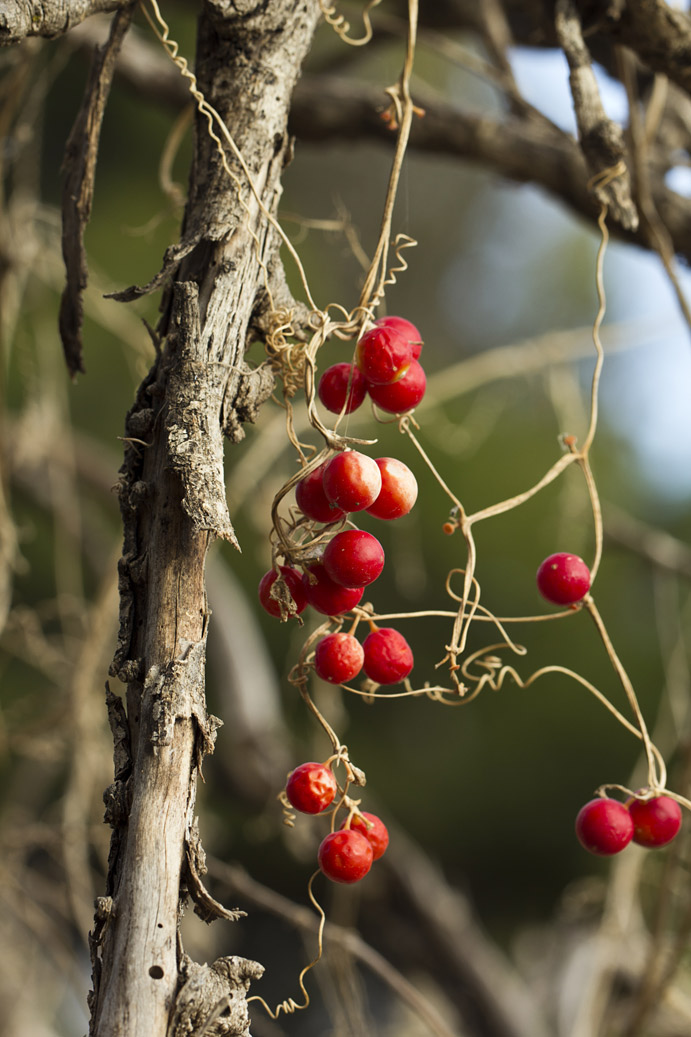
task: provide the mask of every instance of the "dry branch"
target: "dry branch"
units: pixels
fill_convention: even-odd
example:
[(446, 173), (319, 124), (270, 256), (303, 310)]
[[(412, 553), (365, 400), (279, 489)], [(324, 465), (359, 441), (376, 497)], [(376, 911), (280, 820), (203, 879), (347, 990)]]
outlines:
[[(427, 1025), (430, 1033), (442, 1037), (455, 1037), (454, 1033), (438, 1013), (434, 1004), (412, 986), (404, 976), (393, 967), (355, 932), (337, 924), (327, 922), (324, 931), (325, 945), (332, 943), (345, 950), (374, 973)], [(319, 926), (319, 917), (308, 908), (296, 904), (253, 879), (237, 866), (214, 860), (211, 863), (211, 870), (215, 878), (231, 889), (234, 895), (240, 896), (264, 910), (286, 920), (293, 926), (304, 931), (317, 934)]]
[(613, 37), (626, 45), (652, 70), (665, 75), (691, 95), (691, 20), (686, 12), (675, 10), (664, 0), (627, 0), (620, 8), (619, 17), (612, 20), (608, 27)]
[[(251, 417), (268, 390), (266, 378), (248, 375), (242, 360), (249, 327), (267, 307), (267, 282), (277, 254), (277, 241), (264, 213), (275, 210), (289, 144), (285, 124), (292, 90), (318, 18), (318, 4), (298, 5), (282, 0), (267, 11), (242, 15), (233, 10), (200, 20), (196, 73), (203, 95), (230, 127), (262, 204), (252, 202), (246, 184), (227, 176), (203, 114), (198, 116), (195, 154), (184, 226), (192, 248), (179, 250), (173, 286), (164, 299), (156, 363), (141, 386), (127, 421), (125, 458), (119, 486), (126, 541), (120, 565), (120, 632), (112, 672), (127, 682), (127, 723), (132, 760), (122, 763), (123, 738), (118, 738), (120, 777), (109, 790), (113, 832), (106, 899), (102, 898), (92, 942), (94, 985), (91, 1034), (95, 1037), (158, 1037), (226, 1026), (228, 1008), (238, 1020), (227, 1033), (244, 1033), (244, 985), (260, 968), (254, 964), (233, 965), (238, 983), (229, 991), (225, 966), (217, 963), (203, 974), (179, 957), (178, 916), (189, 890), (204, 915), (236, 916), (215, 902), (200, 882), (204, 867), (194, 814), (196, 772), (204, 753), (212, 749), (217, 721), (206, 713), (204, 679), (208, 617), (203, 570), (209, 545), (215, 537), (234, 538), (225, 498), (222, 466), (223, 432), (241, 438), (241, 422)], [(199, 979), (212, 983), (199, 1002)]]
[(95, 14), (114, 11), (130, 5), (133, 0), (43, 0), (39, 3), (34, 0), (5, 0), (0, 11), (0, 45), (15, 44), (30, 36), (56, 37), (62, 35), (74, 26)]
[(622, 129), (608, 118), (602, 104), (589, 53), (584, 40), (578, 12), (572, 0), (557, 0), (555, 16), (557, 35), (569, 65), (569, 79), (579, 134), (579, 140), (587, 162), (594, 191), (600, 202), (606, 205), (614, 219), (627, 229), (634, 230), (638, 227), (638, 214), (632, 200), (629, 175), (624, 158), (625, 153)]
[[(544, 117), (536, 119), (530, 111), (512, 103), (510, 114), (501, 117), (476, 113), (419, 93), (415, 95), (425, 107), (426, 117), (414, 121), (410, 142), (411, 150), (449, 156), (483, 165), (509, 180), (536, 185), (592, 223), (596, 221), (599, 211), (598, 199), (587, 184), (593, 173), (613, 167), (622, 157), (620, 130), (608, 120), (601, 124), (594, 105), (580, 105), (584, 134), (598, 146), (590, 149), (593, 166), (589, 166), (575, 140)], [(388, 102), (385, 94), (365, 84), (332, 75), (310, 75), (298, 84), (290, 111), (289, 128), (301, 142), (377, 140), (391, 148), (394, 138), (379, 114)], [(677, 114), (685, 97), (680, 94), (669, 107), (669, 120), (661, 125), (659, 137), (649, 147), (650, 197), (667, 230), (673, 251), (691, 262), (691, 201), (671, 191), (665, 184), (665, 174), (688, 139), (688, 115)], [(124, 81), (154, 101), (178, 109), (189, 103), (189, 94), (175, 69), (162, 60), (162, 56), (131, 33), (124, 45), (117, 68)], [(648, 248), (652, 247), (647, 229), (636, 225), (636, 210), (622, 186), (626, 181), (616, 181), (623, 223), (612, 226), (613, 235)], [(505, 5), (517, 42), (555, 45), (554, 26), (543, 23), (545, 32), (529, 36), (525, 20), (518, 19), (511, 3)], [(161, 274), (143, 289), (131, 288), (115, 297), (125, 299), (160, 287), (176, 264), (172, 253)], [(458, 4), (458, 23), (482, 32), (482, 20)], [(95, 27), (85, 25), (74, 34), (75, 39), (93, 38)], [(628, 35), (617, 22), (617, 38), (629, 44)], [(188, 235), (186, 248), (194, 245), (194, 239)], [(611, 46), (610, 36), (597, 38)], [(431, 12), (427, 12), (427, 21), (433, 23)]]
[(66, 175), (62, 194), (62, 243), (67, 279), (60, 306), (59, 329), (68, 368), (71, 375), (84, 371), (81, 332), (83, 317), (82, 294), (87, 284), (87, 263), (83, 237), (91, 212), (99, 141), (102, 121), (120, 47), (131, 22), (134, 10), (131, 6), (115, 14), (107, 43), (96, 51), (81, 107), (66, 145), (65, 162)]

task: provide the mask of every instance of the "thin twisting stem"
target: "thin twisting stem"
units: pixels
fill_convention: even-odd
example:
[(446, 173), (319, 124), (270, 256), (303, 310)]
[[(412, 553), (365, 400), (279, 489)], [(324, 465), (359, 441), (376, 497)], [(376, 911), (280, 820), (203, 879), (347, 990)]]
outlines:
[[(631, 681), (614, 648), (601, 616), (591, 596), (587, 595), (585, 600), (584, 605), (593, 620), (614, 668), (619, 678), (637, 722), (641, 738), (643, 742), (648, 763), (648, 784), (651, 789), (665, 788), (666, 780), (666, 770), (661, 759), (655, 752)], [(660, 774), (656, 770), (656, 761), (660, 767)]]
[[(294, 246), (273, 214), (266, 208), (243, 156), (220, 115), (206, 100), (198, 87), (196, 77), (189, 67), (186, 59), (180, 56), (178, 43), (170, 38), (170, 30), (161, 13), (157, 0), (147, 0), (153, 10), (156, 22), (151, 16), (143, 0), (141, 7), (146, 20), (170, 57), (188, 82), (190, 94), (194, 99), (200, 112), (207, 120), (209, 136), (216, 144), (224, 170), (238, 189), (238, 199), (251, 217), (251, 210), (242, 197), (241, 182), (228, 165), (224, 146), (216, 131), (220, 132), (229, 148), (241, 166), (248, 186), (263, 216), (278, 233), (296, 265), (306, 298), (312, 310), (319, 312), (312, 296), (302, 262)], [(257, 259), (263, 272), (267, 294), (274, 310), (266, 267), (261, 257), (261, 242), (247, 224), (255, 244)]]
[(359, 306), (365, 309), (374, 309), (382, 297), (387, 273), (387, 260), (393, 213), (402, 168), (415, 111), (410, 92), (410, 80), (414, 60), (417, 30), (418, 10), (418, 0), (409, 0), (408, 7), (409, 18), (406, 56), (397, 88), (390, 88), (389, 93), (396, 108), (400, 108), (400, 122), (392, 167), (384, 206), (383, 215), (377, 247), (361, 292)]
[(592, 380), (591, 391), (591, 412), (589, 428), (581, 451), (583, 455), (587, 455), (595, 436), (598, 418), (599, 385), (604, 359), (604, 352), (599, 333), (606, 310), (606, 299), (603, 274), (604, 257), (609, 239), (609, 235), (606, 222), (607, 212), (607, 206), (603, 204), (597, 221), (601, 232), (601, 238), (596, 259), (596, 283), (598, 302), (598, 308), (593, 327), (592, 335), (597, 354), (597, 358)]
[(293, 998), (286, 999), (273, 1009), (268, 1004), (260, 995), (254, 995), (247, 998), (247, 1003), (254, 1002), (260, 1003), (272, 1019), (276, 1020), (282, 1012), (286, 1014), (292, 1014), (297, 1011), (306, 1009), (310, 1003), (310, 998), (303, 979), (309, 971), (320, 961), (323, 954), (323, 935), (326, 918), (325, 912), (315, 897), (313, 890), (313, 884), (316, 877), (320, 874), (319, 869), (312, 874), (308, 883), (308, 895), (312, 904), (319, 914), (320, 919), (317, 937), (318, 941), (318, 951), (316, 957), (307, 965), (303, 968), (298, 977), (298, 983), (304, 1000), (302, 1004), (297, 1003)]

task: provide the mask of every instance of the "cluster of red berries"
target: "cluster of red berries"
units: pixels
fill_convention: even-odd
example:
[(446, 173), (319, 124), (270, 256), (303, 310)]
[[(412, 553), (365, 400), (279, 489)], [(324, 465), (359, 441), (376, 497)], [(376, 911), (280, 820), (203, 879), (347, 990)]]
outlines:
[[(323, 839), (318, 850), (318, 861), (321, 871), (334, 882), (353, 883), (363, 878), (369, 871), (373, 862), (383, 855), (388, 845), (389, 837), (386, 825), (375, 815), (365, 811), (350, 814), (338, 830), (332, 832)], [(330, 767), (319, 762), (306, 762), (299, 766), (289, 775), (285, 790), (287, 800), (298, 811), (312, 815), (321, 813), (332, 804), (338, 790), (337, 781)]]
[(351, 413), (362, 404), (367, 394), (380, 409), (388, 413), (401, 414), (410, 411), (422, 401), (426, 387), (426, 376), (418, 360), (423, 344), (419, 331), (412, 323), (400, 317), (392, 316), (378, 319), (372, 328), (361, 337), (356, 348), (355, 364), (338, 363), (325, 370), (319, 381), (318, 396), (325, 408), (333, 413)]
[[(337, 454), (299, 482), (296, 487), (296, 501), (303, 514), (315, 521), (333, 523), (356, 511), (364, 511), (380, 519), (391, 520), (408, 514), (417, 499), (417, 482), (411, 470), (396, 458), (373, 459), (355, 450), (346, 450)], [(307, 566), (303, 575), (290, 566), (281, 566), (280, 571), (299, 615), (308, 604), (323, 615), (338, 616), (355, 607), (361, 600), (365, 588), (382, 574), (385, 559), (383, 547), (376, 537), (360, 529), (348, 529), (334, 534), (324, 549), (320, 560)], [(352, 679), (363, 669), (370, 679), (380, 684), (393, 684), (407, 677), (413, 667), (413, 654), (405, 638), (393, 628), (376, 628), (372, 623), (372, 630), (362, 646), (352, 634), (338, 633), (327, 636), (317, 646), (315, 666), (319, 676), (332, 683), (340, 684)], [(263, 576), (259, 586), (259, 598), (266, 611), (278, 618), (281, 613), (280, 602), (270, 595), (277, 575), (271, 570)]]
[(585, 849), (596, 855), (609, 856), (621, 852), (631, 841), (648, 848), (658, 848), (666, 845), (674, 839), (681, 827), (682, 813), (679, 805), (673, 798), (663, 795), (640, 799), (637, 794), (625, 803), (603, 797), (595, 798), (582, 807), (577, 816), (575, 825), (577, 838)]
[[(278, 573), (270, 569), (259, 582), (259, 600), (269, 614), (281, 618), (286, 611), (300, 614), (308, 604), (324, 615), (336, 618), (359, 604), (366, 587), (377, 579), (383, 570), (385, 557), (382, 545), (374, 535), (356, 528), (349, 528), (333, 534), (317, 560), (308, 563), (303, 574), (291, 566), (280, 566), (281, 586), (274, 588)], [(354, 449), (342, 450), (299, 481), (295, 488), (296, 505), (307, 519), (329, 525), (345, 520), (350, 513), (361, 511), (387, 522), (408, 514), (416, 501), (418, 489), (414, 474), (404, 463), (393, 457), (372, 458)], [(338, 364), (324, 372), (319, 387), (320, 397), (330, 411), (354, 410), (368, 391), (377, 404), (400, 414), (420, 402), (426, 381), (417, 360), (423, 345), (417, 328), (401, 317), (381, 318), (360, 340), (357, 347), (357, 365)], [(369, 679), (379, 684), (393, 684), (407, 677), (413, 668), (413, 654), (405, 638), (393, 628), (378, 628), (371, 622), (371, 631), (362, 646), (352, 634), (338, 633), (327, 636), (317, 645), (315, 667), (319, 676), (331, 683), (340, 684), (353, 679), (362, 669)], [(378, 396), (380, 390), (393, 396)]]

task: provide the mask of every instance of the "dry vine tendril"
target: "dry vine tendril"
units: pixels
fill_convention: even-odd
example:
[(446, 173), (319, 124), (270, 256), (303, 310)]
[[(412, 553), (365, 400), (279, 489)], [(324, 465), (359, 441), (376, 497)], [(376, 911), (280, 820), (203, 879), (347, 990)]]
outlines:
[[(350, 792), (365, 785), (365, 776), (311, 698), (309, 684), (313, 673), (371, 701), (417, 695), (451, 707), (470, 704), (486, 687), (499, 692), (508, 678), (525, 689), (547, 674), (563, 673), (589, 691), (627, 731), (642, 742), (648, 769), (646, 788), (634, 791), (615, 783), (603, 784), (578, 816), (577, 835), (587, 850), (607, 855), (621, 851), (631, 839), (647, 846), (662, 846), (677, 834), (680, 820), (679, 804), (691, 809), (691, 802), (667, 788), (665, 762), (650, 736), (632, 683), (614, 647), (591, 592), (600, 565), (603, 541), (601, 508), (589, 457), (598, 426), (598, 394), (604, 356), (599, 334), (606, 308), (602, 269), (608, 240), (606, 205), (599, 214), (600, 241), (595, 267), (598, 307), (592, 330), (595, 359), (590, 392), (589, 422), (581, 446), (572, 434), (562, 436), (562, 453), (536, 482), (523, 492), (470, 514), (426, 453), (413, 412), (425, 393), (421, 332), (402, 317), (375, 317), (387, 288), (408, 267), (402, 252), (416, 242), (404, 235), (391, 236), (394, 206), (412, 120), (422, 112), (413, 103), (410, 90), (417, 27), (417, 0), (408, 0), (409, 28), (405, 58), (398, 82), (386, 90), (393, 115), (387, 120), (397, 136), (378, 242), (356, 306), (349, 309), (337, 302), (320, 309), (314, 302), (300, 258), (275, 218), (264, 208), (244, 161), (220, 117), (205, 100), (169, 32), (155, 0), (148, 0), (154, 17), (143, 8), (159, 40), (186, 79), (228, 174), (241, 196), (248, 188), (263, 215), (281, 236), (297, 266), (310, 313), (312, 335), (308, 342), (297, 341), (291, 313), (274, 309), (265, 351), (282, 382), (287, 436), (296, 453), (299, 469), (276, 493), (271, 512), (271, 567), (260, 582), (260, 601), (266, 610), (282, 621), (298, 616), (310, 605), (326, 619), (306, 640), (289, 677), (326, 735), (332, 750), (326, 761), (308, 761), (292, 771), (281, 797), (287, 825), (293, 824), (292, 809), (330, 817), (330, 827), (318, 850), (320, 870), (335, 882), (358, 882), (386, 848), (386, 829), (381, 820), (364, 811)], [(385, 559), (376, 538), (358, 529), (352, 515), (363, 510), (385, 521), (402, 519), (414, 505), (417, 487), (413, 473), (396, 458), (374, 458), (359, 449), (377, 443), (347, 435), (348, 415), (370, 395), (376, 421), (395, 421), (450, 500), (450, 514), (442, 529), (449, 537), (460, 530), (465, 549), (464, 565), (451, 567), (444, 584), (451, 608), (405, 613), (377, 612), (371, 603), (361, 603), (365, 588), (378, 577)], [(480, 602), (474, 527), (480, 522), (506, 514), (530, 500), (575, 465), (582, 474), (593, 517), (593, 556), (590, 565), (563, 551), (549, 557), (538, 571), (538, 586), (546, 600), (566, 607), (557, 613), (501, 618)], [(509, 626), (570, 618), (582, 613), (589, 615), (624, 692), (631, 715), (627, 718), (600, 690), (576, 672), (558, 665), (541, 666), (526, 677), (502, 659), (502, 651), (524, 658), (527, 651), (510, 637)], [(451, 620), (451, 632), (437, 667), (448, 675), (445, 683), (412, 683), (413, 653), (401, 631), (385, 624), (428, 619)], [(381, 0), (370, 0), (363, 11), (364, 37), (350, 37), (350, 26), (336, 8), (319, 0), (323, 14), (345, 44), (361, 46), (371, 39), (370, 12)], [(303, 977), (321, 958), (324, 914), (313, 893), (314, 874), (307, 893), (321, 917), (318, 955), (298, 976), (304, 1003), (286, 1000), (273, 1011), (258, 997), (273, 1017), (309, 1005)], [(319, 374), (320, 351), (330, 337), (355, 344), (348, 361)], [(293, 401), (303, 392), (310, 426), (322, 443), (301, 442), (295, 429)], [(467, 656), (469, 633), (475, 623), (491, 623), (500, 639)], [(245, 181), (233, 174), (226, 159), (229, 151), (240, 164)], [(602, 833), (615, 819), (618, 835), (609, 841)], [(321, 416), (317, 401), (336, 418), (328, 422)], [(362, 624), (369, 631), (361, 645), (355, 633)], [(624, 794), (624, 803), (606, 796), (610, 789)], [(351, 683), (362, 670), (367, 677), (359, 688)], [(252, 235), (260, 264), (260, 241)], [(398, 684), (403, 691), (380, 690)]]

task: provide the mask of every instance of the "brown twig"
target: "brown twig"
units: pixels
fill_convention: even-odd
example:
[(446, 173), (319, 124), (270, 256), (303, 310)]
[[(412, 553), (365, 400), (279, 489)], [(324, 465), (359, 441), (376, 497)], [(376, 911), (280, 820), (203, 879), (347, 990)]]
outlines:
[(84, 371), (81, 332), (83, 317), (82, 293), (86, 287), (88, 276), (83, 236), (90, 216), (94, 189), (96, 163), (102, 122), (119, 51), (133, 16), (135, 6), (131, 5), (115, 14), (108, 41), (96, 51), (81, 107), (67, 142), (64, 161), (66, 172), (62, 200), (63, 222), (63, 254), (65, 262), (67, 281), (61, 300), (59, 320), (60, 333), (68, 369), (71, 375)]
[[(343, 948), (364, 964), (376, 975), (429, 1027), (429, 1031), (439, 1037), (459, 1037), (440, 1016), (434, 1005), (408, 982), (403, 975), (394, 968), (357, 934), (340, 926), (327, 922), (324, 929), (325, 946), (332, 942)], [(288, 921), (298, 929), (317, 934), (321, 922), (309, 909), (298, 905), (251, 878), (240, 867), (209, 858), (209, 873), (216, 879), (228, 885), (235, 896), (243, 897), (262, 909)]]
[[(579, 140), (590, 171), (596, 196), (610, 211), (614, 219), (627, 229), (634, 230), (638, 227), (638, 213), (632, 201), (628, 174), (624, 160), (624, 145), (622, 131), (606, 114), (600, 98), (598, 87), (591, 65), (590, 55), (584, 40), (578, 10), (573, 0), (557, 0), (555, 11), (555, 25), (558, 39), (568, 61), (570, 73), (569, 79), (579, 134)], [(617, 170), (616, 176), (607, 176), (610, 170)]]

